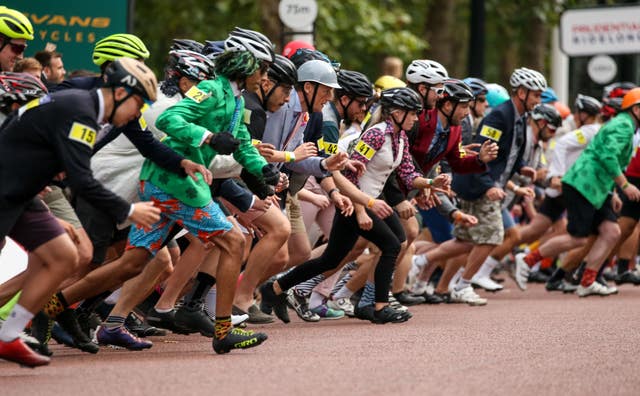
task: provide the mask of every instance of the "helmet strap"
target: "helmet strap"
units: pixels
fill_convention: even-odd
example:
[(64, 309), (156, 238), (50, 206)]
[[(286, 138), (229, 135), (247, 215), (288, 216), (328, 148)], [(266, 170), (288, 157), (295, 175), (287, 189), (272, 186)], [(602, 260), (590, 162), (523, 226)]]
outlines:
[(262, 98), (261, 103), (262, 108), (267, 111), (267, 106), (269, 98), (271, 97), (277, 87), (277, 83), (267, 92), (265, 92), (261, 84), (260, 86), (260, 90)]
[(108, 124), (112, 124), (115, 113), (118, 107), (128, 99), (134, 95), (133, 91), (128, 93), (124, 98), (120, 100), (116, 100), (115, 97), (115, 87), (112, 86), (111, 89), (112, 94), (113, 106), (112, 111), (108, 119)]
[(390, 114), (391, 118), (396, 126), (397, 126), (399, 130), (403, 130), (403, 127), (402, 127), (406, 119), (409, 112), (408, 110), (400, 109), (403, 110), (405, 112), (403, 117), (401, 121), (399, 123), (397, 120), (393, 112)]
[(458, 104), (458, 102), (452, 102), (454, 103), (452, 111), (448, 114), (444, 112), (442, 106), (439, 110), (445, 117), (447, 119), (447, 123), (448, 123), (447, 127), (450, 127), (452, 124), (452, 118), (457, 108)]
[(313, 105), (314, 105), (318, 90), (319, 86), (319, 83), (315, 82), (314, 83), (314, 89), (311, 101), (308, 100), (306, 92), (303, 88), (305, 103), (307, 107), (307, 112), (312, 114), (313, 110)]
[(356, 99), (350, 96), (346, 96), (349, 98), (349, 101), (347, 105), (346, 106), (342, 104), (341, 98), (338, 100), (343, 110), (343, 120), (345, 121), (345, 125), (347, 125), (351, 123), (351, 122), (349, 119), (347, 110), (354, 101)]

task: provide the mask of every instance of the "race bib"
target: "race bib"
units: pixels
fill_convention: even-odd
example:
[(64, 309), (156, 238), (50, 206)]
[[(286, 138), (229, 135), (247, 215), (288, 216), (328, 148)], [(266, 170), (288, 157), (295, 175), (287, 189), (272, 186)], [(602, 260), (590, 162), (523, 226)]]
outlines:
[(319, 152), (323, 152), (325, 150), (325, 146), (324, 139), (322, 136), (320, 139), (318, 139), (316, 143), (317, 143), (318, 150)]
[(357, 144), (354, 150), (369, 160), (371, 160), (374, 155), (375, 155), (376, 151), (362, 140), (360, 140)]
[(587, 143), (586, 137), (584, 136), (583, 132), (579, 129), (575, 131), (576, 138), (579, 144), (584, 145)]
[(338, 151), (338, 147), (337, 143), (324, 142), (324, 151), (329, 154), (336, 154)]
[(465, 158), (466, 156), (466, 152), (463, 147), (462, 144), (462, 142), (459, 142), (458, 148), (459, 152), (459, 158)]
[(197, 88), (197, 86), (192, 86), (185, 94), (185, 96), (191, 99), (197, 103), (201, 103), (202, 102), (211, 96), (211, 93), (207, 93)]
[(489, 139), (493, 140), (497, 142), (501, 139), (502, 131), (491, 127), (486, 125), (484, 125), (481, 130), (480, 135)]
[(248, 125), (251, 123), (251, 119), (252, 111), (248, 109), (245, 108), (244, 117), (243, 122)]
[(71, 127), (68, 136), (69, 139), (76, 141), (88, 146), (92, 149), (95, 143), (97, 134), (94, 129), (86, 125), (76, 122), (74, 122)]
[(252, 139), (251, 142), (252, 145), (255, 146), (256, 146), (262, 143), (262, 141), (257, 139)]

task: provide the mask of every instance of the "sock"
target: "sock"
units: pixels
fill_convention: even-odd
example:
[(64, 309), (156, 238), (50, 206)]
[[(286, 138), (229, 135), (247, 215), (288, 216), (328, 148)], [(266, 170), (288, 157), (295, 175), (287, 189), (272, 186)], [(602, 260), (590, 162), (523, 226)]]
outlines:
[(230, 316), (216, 318), (214, 327), (215, 329), (215, 339), (224, 339), (232, 328), (232, 324)]
[(557, 268), (552, 275), (549, 280), (549, 282), (556, 282), (561, 280), (565, 277), (566, 273), (562, 268)]
[(367, 306), (373, 305), (375, 302), (375, 287), (373, 282), (371, 282), (367, 281), (361, 298), (359, 302), (358, 303), (358, 307), (361, 308)]
[(593, 270), (594, 269), (585, 268), (580, 285), (584, 287), (589, 287), (595, 280), (597, 275), (597, 271)]
[(334, 301), (343, 298), (349, 298), (355, 293), (347, 287), (346, 283), (338, 292), (334, 294), (332, 298)]
[(203, 272), (199, 272), (196, 277), (194, 285), (190, 292), (185, 297), (185, 302), (184, 306), (189, 310), (194, 311), (201, 310), (203, 305), (205, 296), (216, 281), (215, 277)]
[(122, 289), (123, 288), (118, 288), (118, 289), (114, 291), (107, 296), (107, 298), (105, 298), (104, 303), (110, 305), (115, 305), (117, 302), (121, 293)]
[(167, 309), (154, 308), (154, 310), (158, 313), (167, 313), (172, 311), (172, 309), (171, 308)]
[(619, 258), (617, 261), (617, 271), (619, 275), (620, 275), (628, 271), (629, 269), (629, 264), (630, 260), (626, 259)]
[(0, 329), (0, 341), (9, 342), (15, 340), (24, 329), (28, 323), (35, 315), (28, 311), (22, 306), (20, 304), (16, 304), (6, 320)]
[(424, 254), (420, 254), (418, 255), (413, 255), (412, 260), (412, 265), (417, 267), (419, 268), (423, 268), (427, 263), (427, 259), (425, 255)]
[(69, 305), (64, 297), (61, 292), (57, 292), (59, 293), (54, 294), (49, 301), (45, 306), (43, 310), (51, 319), (55, 319), (60, 313), (66, 309)]
[(113, 316), (111, 315), (107, 317), (107, 319), (103, 322), (102, 326), (108, 329), (113, 329), (118, 328), (124, 326), (125, 318), (126, 317), (117, 316)]
[(470, 287), (472, 281), (464, 279), (461, 276), (459, 280), (457, 283), (454, 287), (455, 292), (456, 291), (459, 291), (467, 287)]
[(205, 298), (205, 305), (204, 303), (205, 313), (212, 319), (216, 318), (215, 317), (216, 303), (217, 293), (217, 289), (216, 287), (212, 287), (208, 292)]
[(303, 297), (307, 297), (312, 294), (312, 290), (319, 284), (325, 280), (325, 275), (320, 274), (316, 276), (295, 286), (294, 291), (299, 296)]
[(533, 267), (535, 264), (543, 259), (543, 257), (540, 253), (538, 249), (536, 248), (524, 257), (525, 264), (526, 262), (529, 267)]
[(324, 296), (314, 291), (314, 292), (311, 293), (309, 301), (309, 309), (312, 309), (324, 304)]
[(112, 291), (105, 291), (96, 296), (86, 299), (80, 304), (79, 308), (87, 312), (94, 312), (100, 304), (106, 300), (106, 298), (112, 294)]
[(21, 292), (18, 292), (15, 296), (10, 299), (4, 306), (0, 307), (0, 320), (6, 320), (6, 319), (9, 315), (18, 301), (21, 294)]
[(546, 269), (551, 268), (551, 267), (553, 264), (553, 258), (547, 257), (548, 258), (543, 258), (540, 263), (540, 269)]
[(351, 274), (347, 272), (344, 276), (339, 279), (336, 283), (332, 291), (332, 295), (335, 295), (341, 291), (344, 286), (345, 288), (348, 281), (352, 278)]

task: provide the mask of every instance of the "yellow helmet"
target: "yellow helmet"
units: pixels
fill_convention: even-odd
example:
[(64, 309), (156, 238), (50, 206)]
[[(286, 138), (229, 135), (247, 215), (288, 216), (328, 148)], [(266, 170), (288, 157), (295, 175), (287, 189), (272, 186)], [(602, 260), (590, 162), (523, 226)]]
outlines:
[(395, 77), (388, 75), (384, 75), (375, 80), (374, 87), (377, 92), (392, 88), (401, 88), (406, 87), (406, 84), (401, 80)]
[(147, 48), (140, 38), (132, 34), (118, 33), (120, 34), (114, 34), (104, 38), (97, 42), (94, 48), (93, 59), (94, 64), (100, 66), (108, 61), (113, 61), (118, 58), (125, 57), (135, 59), (147, 59), (150, 54)]
[(33, 40), (34, 36), (34, 31), (32, 25), (26, 16), (19, 11), (5, 7), (7, 6), (0, 6), (0, 33), (12, 39), (22, 39)]

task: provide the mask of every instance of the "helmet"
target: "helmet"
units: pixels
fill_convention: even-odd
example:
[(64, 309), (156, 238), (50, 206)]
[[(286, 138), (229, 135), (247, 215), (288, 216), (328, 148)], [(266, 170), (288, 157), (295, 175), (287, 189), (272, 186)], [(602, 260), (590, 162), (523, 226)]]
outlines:
[(269, 79), (273, 80), (277, 82), (291, 85), (295, 85), (298, 79), (297, 75), (297, 71), (295, 66), (289, 59), (282, 55), (276, 54), (275, 57), (275, 61), (269, 66), (268, 75)]
[(635, 105), (640, 104), (640, 87), (639, 87), (629, 90), (624, 96), (622, 102), (621, 109), (624, 110), (630, 109), (631, 107)]
[(0, 6), (0, 33), (12, 39), (22, 39), (33, 40), (34, 36), (34, 31), (31, 23), (25, 15), (19, 11), (2, 6)]
[(320, 51), (313, 49), (304, 48), (300, 48), (293, 53), (289, 58), (294, 64), (298, 68), (304, 63), (310, 60), (321, 60), (331, 64), (330, 58)]
[(188, 50), (200, 53), (202, 53), (204, 46), (203, 44), (197, 41), (189, 39), (173, 39), (173, 44), (170, 50)]
[(330, 87), (338, 89), (341, 88), (338, 82), (336, 73), (333, 67), (327, 62), (320, 60), (309, 60), (301, 65), (298, 69), (298, 83), (309, 82), (313, 82)]
[(151, 70), (143, 63), (137, 60), (129, 58), (120, 58), (115, 60), (106, 68), (105, 73), (106, 78), (105, 87), (123, 87), (131, 90), (133, 94), (140, 95), (147, 103), (154, 102), (157, 98), (157, 81), (155, 76)]
[(380, 103), (383, 108), (392, 109), (400, 109), (419, 112), (422, 112), (422, 99), (418, 93), (415, 90), (405, 87), (393, 88), (382, 91), (381, 94)]
[(406, 74), (406, 80), (410, 83), (417, 84), (422, 83), (431, 84), (431, 85), (443, 83), (449, 78), (447, 71), (440, 63), (430, 60), (415, 60), (407, 67)]
[(169, 52), (169, 58), (167, 66), (167, 73), (169, 77), (176, 75), (180, 77), (186, 77), (192, 80), (201, 81), (207, 79), (211, 79), (215, 77), (214, 64), (210, 59), (198, 52), (187, 50), (173, 50)]
[(459, 103), (466, 103), (474, 100), (474, 95), (472, 92), (470, 87), (461, 80), (453, 79), (449, 79), (444, 84), (444, 92), (439, 102), (442, 104), (448, 101)]
[(254, 31), (237, 27), (232, 31), (230, 32), (229, 36), (225, 41), (225, 50), (232, 51), (250, 51), (257, 59), (272, 62), (274, 61), (274, 56), (273, 45), (269, 39), (261, 33)]
[(381, 91), (387, 89), (393, 88), (406, 87), (406, 84), (401, 80), (395, 77), (388, 75), (384, 75), (375, 80), (374, 87), (377, 91)]
[(559, 100), (555, 92), (552, 87), (548, 87), (542, 92), (541, 97), (541, 103), (545, 103), (543, 104), (555, 102)]
[(137, 36), (130, 34), (113, 34), (97, 42), (94, 48), (93, 57), (93, 63), (101, 67), (105, 62), (112, 61), (118, 58), (125, 57), (135, 59), (147, 59), (150, 54), (146, 46)]
[(544, 91), (547, 87), (547, 83), (545, 77), (540, 73), (534, 70), (522, 67), (524, 68), (515, 69), (510, 78), (510, 84), (512, 88), (523, 87), (529, 90), (540, 91)]
[(256, 72), (260, 66), (258, 59), (249, 51), (226, 51), (215, 58), (215, 70), (217, 74), (220, 74), (230, 78), (245, 78)]
[(283, 50), (282, 55), (290, 59), (292, 55), (296, 53), (298, 49), (302, 49), (302, 48), (311, 50), (315, 50), (315, 47), (311, 44), (305, 41), (301, 40), (293, 40), (286, 44)]
[(577, 111), (584, 112), (590, 115), (594, 116), (600, 113), (602, 106), (600, 102), (596, 99), (590, 96), (583, 95), (578, 93), (575, 103), (575, 107)]
[(463, 81), (470, 89), (473, 94), (474, 98), (480, 95), (487, 95), (488, 91), (486, 84), (486, 82), (481, 79), (472, 77), (466, 77)]
[(531, 114), (532, 119), (537, 120), (543, 119), (547, 121), (547, 128), (554, 130), (561, 126), (562, 122), (562, 118), (560, 114), (556, 108), (549, 104), (538, 104), (532, 109)]
[(338, 96), (342, 95), (346, 95), (354, 97), (362, 97), (369, 98), (372, 96), (373, 92), (371, 83), (365, 75), (357, 71), (341, 70), (337, 73), (337, 79), (340, 86)]
[(494, 83), (488, 83), (487, 86), (488, 92), (486, 96), (488, 104), (492, 108), (497, 106), (509, 100), (509, 94), (507, 90), (502, 86), (498, 84)]
[(215, 41), (205, 40), (204, 46), (201, 52), (210, 59), (212, 60), (219, 55), (225, 51), (224, 46), (224, 41)]
[(40, 97), (47, 93), (47, 89), (41, 81), (30, 74), (26, 73), (21, 73), (8, 72), (4, 73), (0, 73), (0, 107), (4, 107), (13, 103), (17, 103), (22, 104), (27, 102), (32, 99)]
[(604, 87), (603, 92), (603, 102), (607, 98), (623, 97), (628, 91), (636, 87), (635, 83), (629, 82), (616, 82), (611, 84)]

